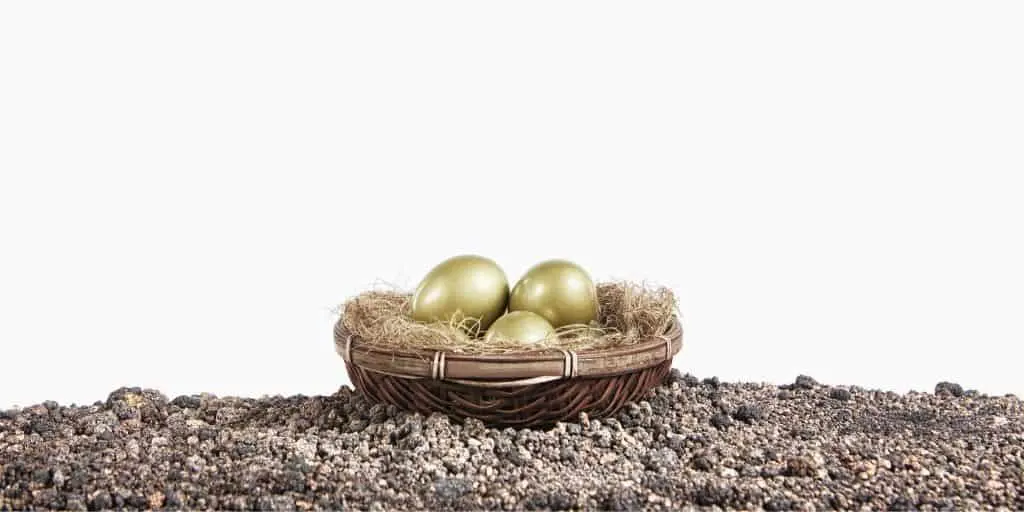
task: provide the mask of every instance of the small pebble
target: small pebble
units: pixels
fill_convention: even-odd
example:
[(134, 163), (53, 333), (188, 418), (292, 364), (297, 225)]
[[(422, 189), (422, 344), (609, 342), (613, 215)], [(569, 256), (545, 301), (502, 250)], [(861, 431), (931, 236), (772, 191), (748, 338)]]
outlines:
[(748, 423), (753, 423), (762, 419), (763, 417), (763, 410), (757, 404), (747, 403), (749, 404), (744, 404), (737, 408), (733, 415), (736, 420)]
[(852, 395), (850, 391), (846, 389), (840, 388), (832, 388), (829, 394), (831, 398), (836, 400), (843, 401), (847, 401), (851, 399)]
[(793, 387), (797, 389), (812, 389), (818, 385), (817, 381), (811, 377), (806, 375), (799, 375), (795, 380)]
[(935, 394), (941, 396), (946, 395), (956, 397), (961, 397), (964, 395), (964, 391), (960, 384), (943, 381), (938, 383), (935, 388)]
[(732, 420), (727, 414), (719, 412), (721, 413), (717, 413), (711, 417), (710, 422), (715, 428), (721, 429), (725, 429), (732, 425)]

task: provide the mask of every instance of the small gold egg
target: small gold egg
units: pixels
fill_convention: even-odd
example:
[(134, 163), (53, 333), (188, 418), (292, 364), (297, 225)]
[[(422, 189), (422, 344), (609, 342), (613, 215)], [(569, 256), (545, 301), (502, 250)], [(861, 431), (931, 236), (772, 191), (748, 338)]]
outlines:
[(502, 340), (509, 340), (533, 343), (546, 339), (556, 331), (549, 322), (541, 316), (528, 311), (516, 311), (507, 313), (496, 320), (490, 327), (485, 336), (485, 341)]

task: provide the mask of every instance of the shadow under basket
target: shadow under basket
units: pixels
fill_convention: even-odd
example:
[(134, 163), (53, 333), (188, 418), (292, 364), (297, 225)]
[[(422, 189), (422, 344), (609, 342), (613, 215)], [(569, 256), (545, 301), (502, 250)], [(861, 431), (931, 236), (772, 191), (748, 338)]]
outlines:
[(334, 330), (336, 351), (344, 359), (349, 377), (355, 388), (375, 402), (395, 405), (402, 409), (427, 415), (438, 412), (460, 419), (475, 418), (492, 427), (534, 427), (547, 426), (559, 421), (576, 421), (582, 411), (593, 419), (615, 415), (625, 404), (639, 399), (664, 380), (670, 370), (673, 358), (682, 348), (682, 330), (678, 318), (674, 318), (664, 333), (628, 346), (603, 349), (590, 349), (577, 352), (562, 350), (500, 355), (447, 353), (427, 350), (390, 350), (366, 343), (346, 330), (339, 318)]

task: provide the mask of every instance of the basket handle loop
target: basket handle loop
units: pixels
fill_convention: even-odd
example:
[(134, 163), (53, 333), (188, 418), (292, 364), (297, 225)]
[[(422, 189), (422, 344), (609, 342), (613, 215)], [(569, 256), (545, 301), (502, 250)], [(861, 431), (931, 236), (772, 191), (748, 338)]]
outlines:
[(446, 375), (446, 352), (435, 351), (431, 367), (431, 373), (432, 379), (439, 380), (444, 380)]
[(342, 356), (345, 362), (352, 362), (351, 350), (352, 348), (352, 341), (353, 335), (349, 334), (346, 339)]
[(670, 361), (673, 355), (672, 352), (672, 340), (670, 337), (663, 335), (657, 335), (660, 339), (664, 340), (665, 344), (665, 360)]
[(578, 358), (576, 352), (560, 349), (564, 357), (563, 370), (562, 378), (573, 378), (578, 376)]

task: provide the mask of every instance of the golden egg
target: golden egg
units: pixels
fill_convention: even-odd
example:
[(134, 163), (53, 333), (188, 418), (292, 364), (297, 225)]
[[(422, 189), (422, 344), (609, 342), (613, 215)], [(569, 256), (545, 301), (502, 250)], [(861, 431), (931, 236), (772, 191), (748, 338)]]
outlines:
[[(473, 255), (460, 255), (445, 260), (432, 269), (419, 284), (413, 295), (411, 305), (413, 319), (422, 322), (461, 322), (467, 318), (479, 321), (479, 332), (483, 332), (500, 316), (505, 312), (509, 295), (509, 283), (505, 273), (495, 262), (485, 257)], [(476, 321), (463, 326), (476, 330)]]
[(544, 317), (553, 327), (557, 328), (568, 325), (587, 324), (596, 319), (598, 314), (598, 304), (595, 284), (587, 272), (580, 266), (570, 261), (556, 259), (542, 262), (530, 268), (514, 287), (511, 293), (509, 304), (509, 311), (529, 311)]
[(533, 343), (546, 339), (554, 333), (555, 329), (544, 317), (528, 311), (515, 311), (507, 313), (496, 320), (490, 327), (485, 336), (485, 341), (500, 340), (509, 340)]

